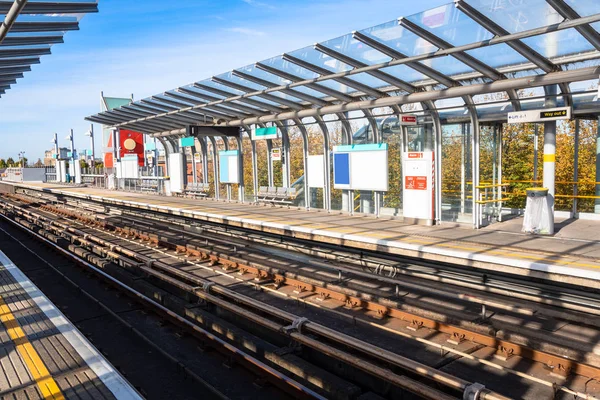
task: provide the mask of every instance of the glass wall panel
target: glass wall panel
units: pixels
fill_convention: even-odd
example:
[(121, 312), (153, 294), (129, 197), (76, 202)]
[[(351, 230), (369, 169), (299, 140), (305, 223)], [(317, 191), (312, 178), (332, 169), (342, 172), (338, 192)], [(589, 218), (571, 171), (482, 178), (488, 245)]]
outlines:
[(398, 115), (391, 115), (383, 118), (381, 122), (381, 133), (383, 142), (388, 143), (388, 191), (382, 195), (381, 215), (385, 215), (402, 216), (402, 187), (403, 189), (402, 168), (403, 140), (403, 128), (399, 125)]
[(577, 209), (579, 213), (595, 213), (600, 214), (600, 199), (592, 198), (600, 195), (600, 179), (597, 178), (599, 163), (600, 144), (598, 132), (598, 119), (593, 120), (580, 120), (579, 144), (578, 165), (578, 190)]
[(471, 135), (470, 124), (453, 124), (442, 126), (442, 172), (441, 176), (442, 182), (442, 221), (463, 222), (472, 222), (472, 216), (471, 218), (473, 203), (472, 168)]
[(501, 178), (501, 170), (500, 165), (501, 161), (500, 140), (500, 129), (493, 125), (481, 125), (480, 130), (479, 173), (479, 196), (477, 200), (484, 202), (480, 204), (482, 221), (483, 225), (489, 224), (497, 221), (501, 213), (501, 204), (498, 200), (503, 199), (505, 190), (500, 186)]
[(502, 129), (502, 175), (503, 183), (508, 183), (506, 198), (502, 206), (517, 211), (525, 208), (526, 198), (526, 188), (542, 185), (543, 170), (543, 124), (529, 124), (503, 124)]

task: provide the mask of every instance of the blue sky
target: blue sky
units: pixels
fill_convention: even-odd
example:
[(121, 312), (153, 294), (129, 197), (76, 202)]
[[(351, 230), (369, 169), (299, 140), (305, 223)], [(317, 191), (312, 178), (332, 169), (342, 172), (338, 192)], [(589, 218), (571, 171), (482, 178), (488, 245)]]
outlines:
[[(35, 161), (50, 147), (53, 133), (57, 131), (61, 147), (67, 145), (65, 138), (72, 127), (75, 133), (75, 144), (78, 149), (89, 147), (89, 139), (82, 134), (90, 128), (84, 117), (99, 112), (101, 90), (108, 96), (142, 98), (286, 52), (397, 18), (445, 4), (449, 0), (422, 0), (417, 2), (404, 0), (305, 0), (301, 1), (243, 0), (210, 1), (198, 0), (166, 1), (162, 0), (99, 0), (99, 13), (85, 16), (80, 23), (80, 31), (67, 32), (64, 43), (52, 47), (52, 55), (42, 57), (41, 65), (33, 65), (31, 71), (0, 99), (0, 158), (16, 157), (19, 151), (24, 150), (29, 159)], [(95, 148), (100, 149), (99, 133)], [(95, 126), (95, 132), (100, 133), (100, 126)]]

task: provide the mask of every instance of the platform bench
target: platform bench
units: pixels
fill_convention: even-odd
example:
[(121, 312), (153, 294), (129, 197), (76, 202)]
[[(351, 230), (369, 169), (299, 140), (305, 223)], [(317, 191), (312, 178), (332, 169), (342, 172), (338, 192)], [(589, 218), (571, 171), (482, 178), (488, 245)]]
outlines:
[(256, 196), (256, 203), (269, 204), (275, 205), (276, 204), (285, 204), (290, 205), (296, 197), (297, 193), (296, 188), (276, 187), (271, 187), (261, 186)]
[(210, 184), (206, 183), (188, 183), (185, 189), (184, 194), (187, 195), (194, 197), (198, 196), (199, 197), (204, 197), (208, 196), (208, 193), (210, 189)]

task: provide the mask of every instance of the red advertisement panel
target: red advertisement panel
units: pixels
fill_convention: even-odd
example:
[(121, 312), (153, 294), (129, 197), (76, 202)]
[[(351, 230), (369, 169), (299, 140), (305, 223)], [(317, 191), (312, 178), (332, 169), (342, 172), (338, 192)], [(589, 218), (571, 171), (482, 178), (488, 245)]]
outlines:
[(120, 129), (120, 156), (122, 157), (127, 154), (136, 154), (138, 157), (138, 165), (143, 167), (144, 163), (144, 143), (143, 134), (141, 133), (123, 129)]

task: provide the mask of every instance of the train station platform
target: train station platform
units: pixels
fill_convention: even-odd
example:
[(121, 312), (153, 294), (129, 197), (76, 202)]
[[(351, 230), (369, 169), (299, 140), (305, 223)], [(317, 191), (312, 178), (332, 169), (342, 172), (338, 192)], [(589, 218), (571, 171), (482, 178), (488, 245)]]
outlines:
[(129, 384), (23, 273), (19, 268), (0, 251), (0, 398), (5, 399), (123, 399), (130, 400), (143, 398)]
[(477, 268), (574, 284), (590, 288), (600, 288), (600, 221), (578, 220), (556, 221), (556, 234), (552, 237), (528, 235), (520, 232), (521, 219), (517, 218), (506, 222), (494, 224), (479, 230), (474, 230), (470, 227), (450, 223), (433, 226), (410, 225), (397, 220), (360, 215), (352, 216), (338, 212), (328, 213), (322, 210), (307, 211), (303, 209), (186, 198), (161, 196), (150, 194), (106, 190), (97, 188), (46, 183), (20, 184), (4, 182), (13, 190), (52, 194), (61, 197), (86, 200), (108, 205), (116, 205), (162, 213), (288, 236), (363, 249), (372, 250)]

